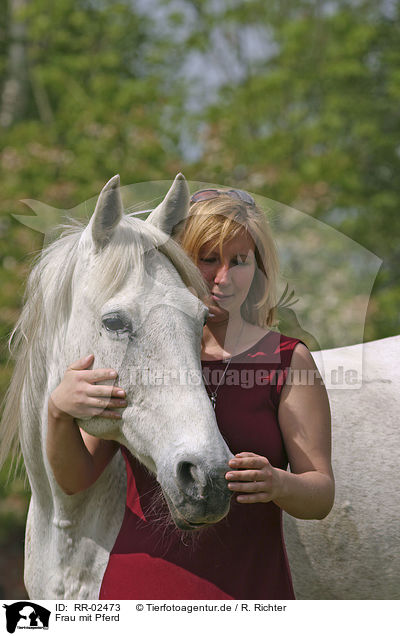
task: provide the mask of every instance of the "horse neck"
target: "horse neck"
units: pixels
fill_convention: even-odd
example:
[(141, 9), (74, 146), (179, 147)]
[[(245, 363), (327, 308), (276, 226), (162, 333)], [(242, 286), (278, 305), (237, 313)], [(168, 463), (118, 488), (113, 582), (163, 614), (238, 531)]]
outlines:
[(32, 355), (28, 377), (24, 384), (21, 396), (20, 429), (20, 442), (26, 468), (31, 486), (33, 492), (48, 492), (50, 486), (48, 474), (50, 470), (46, 459), (47, 415), (47, 404), (50, 393), (60, 381), (60, 371), (55, 364), (50, 362), (50, 347), (48, 343), (47, 345), (40, 347), (40, 352), (36, 351), (37, 358)]

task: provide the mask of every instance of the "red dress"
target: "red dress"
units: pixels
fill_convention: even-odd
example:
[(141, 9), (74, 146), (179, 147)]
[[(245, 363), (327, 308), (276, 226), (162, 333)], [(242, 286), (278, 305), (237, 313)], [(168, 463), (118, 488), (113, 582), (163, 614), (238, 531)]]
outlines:
[[(100, 591), (100, 599), (162, 599), (167, 600), (192, 599), (294, 599), (294, 594), (282, 531), (282, 510), (273, 503), (239, 504), (233, 497), (229, 514), (216, 525), (189, 536), (161, 520), (167, 517), (165, 503), (161, 500), (154, 501), (155, 493), (159, 488), (156, 480), (125, 448), (121, 447), (127, 470), (127, 498), (125, 515), (120, 532), (110, 555)], [(234, 357), (218, 390), (216, 416), (221, 433), (233, 454), (244, 451), (253, 452), (267, 457), (273, 466), (286, 470), (288, 462), (277, 418), (280, 396), (294, 348), (300, 341), (271, 331), (250, 349)], [(206, 383), (211, 391), (216, 388), (226, 363), (219, 361), (203, 361), (202, 365)]]

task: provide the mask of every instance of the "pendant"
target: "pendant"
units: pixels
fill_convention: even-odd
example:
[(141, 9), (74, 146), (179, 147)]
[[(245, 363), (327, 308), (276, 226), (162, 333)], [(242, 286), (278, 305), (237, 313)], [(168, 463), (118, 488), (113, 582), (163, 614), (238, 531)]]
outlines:
[(210, 399), (213, 407), (215, 411), (216, 405), (216, 401), (217, 399), (216, 395), (212, 394), (211, 396), (210, 394)]

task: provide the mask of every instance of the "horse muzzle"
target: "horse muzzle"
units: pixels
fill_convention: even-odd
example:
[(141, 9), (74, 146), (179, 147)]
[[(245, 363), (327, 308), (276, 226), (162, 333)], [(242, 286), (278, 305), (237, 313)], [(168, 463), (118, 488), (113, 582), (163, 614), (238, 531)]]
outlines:
[(228, 514), (232, 492), (227, 488), (227, 482), (224, 476), (229, 467), (225, 463), (218, 468), (209, 469), (202, 463), (186, 459), (178, 461), (174, 473), (174, 479), (159, 480), (173, 520), (177, 527), (183, 530), (196, 530), (217, 523)]

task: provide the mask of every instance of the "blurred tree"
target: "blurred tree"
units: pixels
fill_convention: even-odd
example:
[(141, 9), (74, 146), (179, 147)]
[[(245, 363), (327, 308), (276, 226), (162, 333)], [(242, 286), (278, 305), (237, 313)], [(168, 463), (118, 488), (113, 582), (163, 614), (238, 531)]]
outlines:
[(25, 25), (23, 21), (19, 19), (19, 13), (26, 5), (26, 0), (10, 0), (8, 9), (9, 35), (3, 63), (5, 70), (6, 77), (3, 88), (1, 97), (0, 118), (0, 125), (5, 126), (9, 126), (25, 112), (27, 95), (27, 72), (25, 38)]

